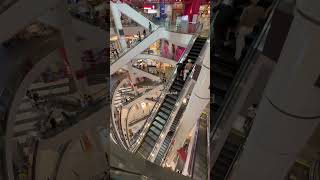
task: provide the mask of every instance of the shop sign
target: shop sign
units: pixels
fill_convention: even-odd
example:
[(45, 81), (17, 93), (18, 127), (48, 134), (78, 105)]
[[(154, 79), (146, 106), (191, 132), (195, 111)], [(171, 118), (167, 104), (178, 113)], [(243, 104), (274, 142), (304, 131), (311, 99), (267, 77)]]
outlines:
[(155, 5), (144, 5), (143, 9), (148, 10), (155, 9)]
[(169, 3), (184, 2), (184, 0), (149, 0), (146, 2), (155, 3), (164, 3), (168, 4)]

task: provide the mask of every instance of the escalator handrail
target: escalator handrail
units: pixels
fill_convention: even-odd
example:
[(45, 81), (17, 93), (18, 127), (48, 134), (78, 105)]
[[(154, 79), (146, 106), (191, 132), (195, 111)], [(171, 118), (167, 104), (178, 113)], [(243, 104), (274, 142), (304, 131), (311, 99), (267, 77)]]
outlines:
[(193, 178), (194, 170), (194, 166), (196, 155), (196, 150), (198, 138), (198, 136), (200, 125), (200, 120), (199, 120), (195, 123), (197, 123), (196, 126), (196, 128), (194, 136), (195, 136), (194, 138), (194, 142), (192, 147), (191, 160), (190, 159), (191, 163), (189, 161), (189, 164), (188, 171), (191, 176), (191, 178)]
[(218, 128), (224, 126), (222, 125), (224, 121), (222, 120), (227, 112), (227, 109), (231, 107), (236, 96), (237, 95), (239, 90), (240, 90), (239, 86), (241, 82), (246, 78), (243, 77), (247, 76), (249, 69), (250, 71), (249, 66), (255, 61), (254, 56), (255, 55), (257, 51), (257, 47), (259, 46), (267, 32), (272, 19), (272, 16), (276, 8), (279, 4), (280, 0), (275, 0), (271, 6), (273, 7), (272, 11), (269, 16), (264, 25), (264, 26), (259, 35), (255, 40), (250, 47), (250, 48), (243, 60), (243, 62), (239, 68), (238, 72), (236, 73), (235, 78), (232, 83), (226, 95), (226, 99), (217, 113), (218, 115), (217, 122), (213, 125), (213, 129), (211, 132), (210, 139), (212, 139)]
[(230, 165), (229, 166), (228, 170), (224, 178), (224, 180), (227, 180), (231, 174), (232, 171), (236, 162), (238, 161), (243, 150), (243, 145), (245, 144), (241, 144), (237, 150), (235, 155)]
[[(155, 115), (158, 111), (160, 107), (160, 106), (163, 102), (165, 97), (173, 83), (178, 72), (176, 67), (175, 70), (171, 73), (170, 77), (170, 81), (166, 84), (158, 100), (155, 104), (152, 109), (149, 117), (145, 122), (143, 126), (144, 128), (142, 132), (140, 134), (140, 138), (138, 138), (136, 142), (132, 147), (133, 147), (131, 151), (134, 152), (137, 150), (141, 143), (139, 141), (143, 139), (146, 134), (146, 133), (149, 128), (149, 125), (147, 128), (146, 125), (147, 123), (151, 124), (151, 122), (154, 118)], [(183, 55), (184, 56), (181, 56), (178, 62), (178, 63), (182, 63), (186, 58), (190, 51), (198, 35), (197, 34), (193, 36), (189, 43), (187, 47), (188, 47), (185, 51)], [(141, 135), (143, 135), (142, 139), (141, 136)]]
[(52, 178), (53, 180), (57, 180), (57, 177), (59, 169), (60, 166), (63, 158), (66, 152), (66, 151), (70, 146), (72, 142), (71, 140), (67, 142), (60, 147), (62, 149), (59, 149), (58, 154), (58, 156), (55, 167), (54, 168), (52, 176), (53, 176)]

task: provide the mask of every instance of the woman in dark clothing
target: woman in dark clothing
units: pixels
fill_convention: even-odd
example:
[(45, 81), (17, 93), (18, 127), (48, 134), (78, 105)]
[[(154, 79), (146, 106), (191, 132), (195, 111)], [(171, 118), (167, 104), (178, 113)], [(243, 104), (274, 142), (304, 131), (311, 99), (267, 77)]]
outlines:
[(214, 23), (214, 28), (215, 48), (215, 54), (220, 56), (224, 47), (224, 43), (226, 39), (227, 33), (230, 26), (232, 25), (234, 17), (235, 17), (235, 11), (232, 0), (227, 1), (229, 2), (222, 2), (219, 6), (219, 11), (216, 17), (216, 19)]

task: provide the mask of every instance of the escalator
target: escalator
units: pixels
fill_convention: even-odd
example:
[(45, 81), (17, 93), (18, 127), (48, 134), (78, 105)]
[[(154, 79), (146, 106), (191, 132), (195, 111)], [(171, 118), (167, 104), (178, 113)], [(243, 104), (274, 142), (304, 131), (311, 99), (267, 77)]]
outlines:
[(238, 156), (237, 156), (240, 151), (245, 140), (245, 138), (236, 134), (232, 132), (231, 132), (227, 138), (223, 147), (221, 151), (220, 152), (219, 156), (214, 165), (211, 171), (211, 178), (209, 179), (216, 180), (223, 180), (227, 179), (228, 176), (232, 167), (233, 167), (234, 163)]
[[(173, 82), (170, 87), (169, 91), (170, 93), (165, 96), (164, 100), (160, 106), (151, 124), (151, 126), (147, 132), (139, 148), (138, 149), (138, 153), (145, 158), (147, 158), (153, 149), (158, 140), (161, 133), (167, 123), (170, 119), (170, 116), (174, 109), (178, 99), (185, 84), (185, 82), (178, 76), (176, 76)], [(188, 59), (191, 59), (194, 65), (206, 41), (206, 38), (198, 37), (195, 41), (191, 49), (186, 58), (182, 63), (182, 67), (186, 64)]]
[[(258, 48), (264, 42), (263, 39), (267, 34), (267, 29), (271, 22), (272, 15), (267, 18), (255, 26), (255, 30), (246, 39), (246, 46), (242, 52), (242, 56), (237, 62), (233, 57), (234, 52), (230, 52), (227, 48), (228, 54), (223, 55), (224, 57), (219, 56), (214, 56), (213, 63), (213, 70), (214, 78), (211, 79), (211, 89), (214, 95), (214, 102), (211, 106), (212, 110), (211, 113), (212, 119), (210, 123), (210, 134), (211, 154), (213, 154), (211, 161), (211, 170), (210, 175), (212, 180), (222, 180), (227, 179), (232, 170), (235, 161), (239, 158), (242, 147), (245, 142), (246, 138), (238, 135), (232, 130), (228, 133), (227, 140), (223, 142), (220, 142), (226, 138), (218, 136), (230, 130), (227, 124), (234, 120), (229, 115), (233, 113), (235, 104), (237, 103), (238, 97), (242, 91), (241, 84), (245, 81), (251, 69), (252, 65), (256, 60), (255, 56)], [(272, 6), (273, 11), (269, 14), (272, 14), (277, 6), (279, 1), (274, 1)], [(216, 160), (214, 158), (218, 155)], [(214, 152), (219, 150), (219, 152)]]
[(182, 105), (178, 111), (177, 114), (174, 119), (171, 126), (170, 127), (169, 133), (166, 136), (166, 137), (163, 142), (157, 155), (154, 163), (158, 165), (161, 165), (162, 162), (164, 157), (165, 157), (167, 151), (170, 146), (173, 137), (173, 132), (175, 132), (182, 116), (184, 111), (185, 111), (186, 107), (186, 105)]
[(213, 125), (210, 126), (213, 127), (218, 117), (217, 115), (219, 114), (218, 111), (222, 105), (225, 99), (225, 96), (233, 80), (234, 79), (239, 67), (238, 63), (230, 61), (229, 60), (217, 57), (214, 57), (213, 64), (213, 77), (215, 77), (211, 79), (211, 83), (212, 91), (214, 95), (214, 103), (212, 106), (211, 117), (213, 117), (211, 121)]
[(204, 179), (208, 179), (208, 154), (207, 150), (208, 144), (207, 137), (208, 131), (207, 133), (209, 118), (211, 118), (206, 116), (202, 116), (199, 120), (199, 124), (194, 151), (194, 157), (192, 163), (192, 167), (191, 171), (192, 175), (192, 179), (200, 180)]

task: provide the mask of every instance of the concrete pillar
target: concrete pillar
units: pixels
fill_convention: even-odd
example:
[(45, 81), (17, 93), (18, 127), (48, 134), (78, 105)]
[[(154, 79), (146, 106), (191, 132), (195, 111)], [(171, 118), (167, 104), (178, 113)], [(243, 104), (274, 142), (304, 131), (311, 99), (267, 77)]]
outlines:
[(59, 13), (57, 13), (57, 20), (59, 25), (59, 29), (64, 41), (64, 48), (61, 52), (64, 57), (67, 61), (70, 66), (71, 71), (73, 76), (76, 83), (77, 88), (82, 95), (88, 93), (88, 86), (87, 81), (83, 67), (81, 59), (82, 54), (79, 46), (76, 41), (76, 35), (72, 25), (72, 18), (68, 12), (67, 11), (66, 3), (65, 2), (61, 2), (57, 8), (57, 9)]
[(243, 152), (238, 163), (240, 167), (234, 170), (233, 180), (280, 180), (284, 179), (288, 171), (295, 161), (300, 151), (305, 145), (319, 123), (320, 117), (319, 101), (320, 97), (320, 87), (315, 85), (320, 76), (319, 70), (320, 64), (319, 58), (320, 26), (320, 1), (314, 0), (298, 0), (296, 13), (277, 65), (271, 77), (266, 89), (262, 101), (258, 107), (257, 115)]
[(121, 14), (117, 7), (116, 7), (115, 3), (111, 2), (110, 3), (110, 7), (114, 22), (116, 30), (122, 50), (126, 50), (127, 48), (127, 44), (125, 39), (125, 35), (123, 29), (121, 21)]
[(177, 150), (183, 146), (185, 140), (188, 136), (189, 133), (195, 125), (201, 114), (209, 102), (210, 100), (210, 92), (209, 88), (210, 80), (210, 49), (211, 48), (207, 47), (204, 53), (202, 68), (189, 100), (189, 102), (183, 115), (181, 121), (182, 121), (179, 127), (175, 136), (175, 142), (172, 148), (170, 156), (168, 158), (168, 162), (173, 161), (176, 155)]

